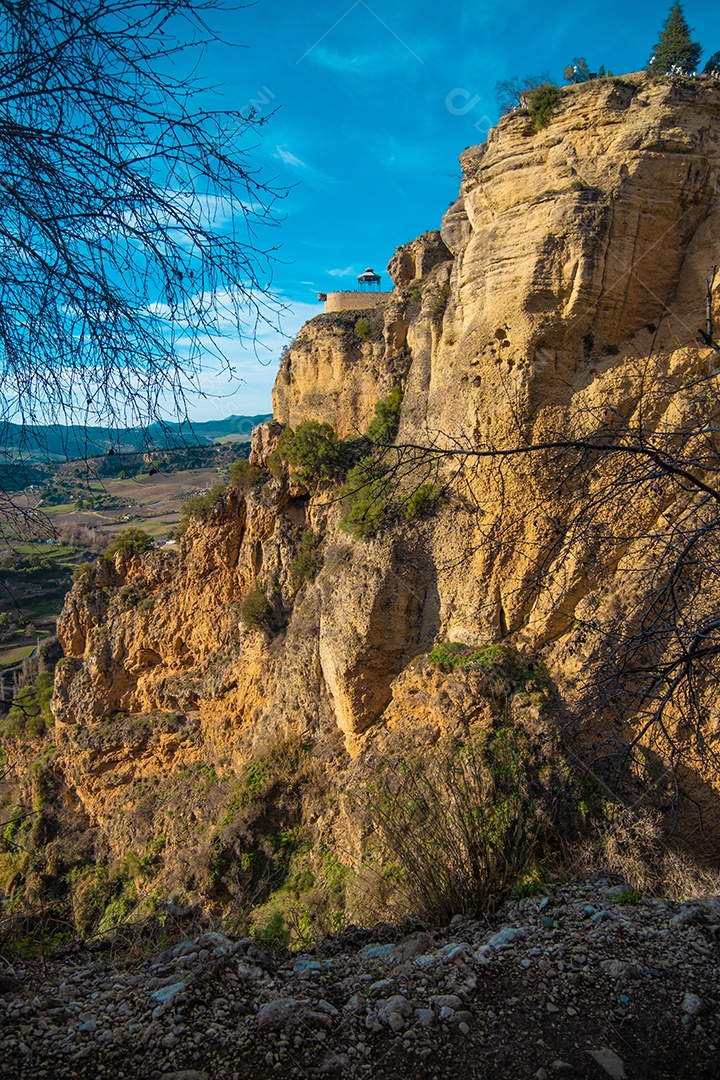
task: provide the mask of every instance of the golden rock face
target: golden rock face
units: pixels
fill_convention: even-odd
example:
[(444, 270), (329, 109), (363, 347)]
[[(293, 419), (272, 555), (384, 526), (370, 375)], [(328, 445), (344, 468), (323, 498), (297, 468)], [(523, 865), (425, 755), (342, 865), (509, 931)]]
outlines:
[[(114, 561), (89, 592), (79, 583), (69, 595), (57, 630), (67, 657), (58, 669), (54, 706), (59, 728), (89, 727), (116, 713), (177, 712), (190, 717), (198, 735), (193, 743), (168, 734), (128, 746), (74, 749), (74, 788), (94, 819), (101, 821), (109, 790), (102, 776), (115, 771), (118, 784), (212, 755), (237, 764), (274, 732), (342, 734), (354, 754), (386, 728), (411, 731), (416, 723), (441, 728), (484, 716), (489, 706), (442, 689), (443, 677), (410, 664), (440, 639), (480, 644), (504, 639), (543, 657), (561, 689), (563, 708), (572, 712), (587, 693), (588, 674), (600, 669), (658, 581), (657, 543), (693, 505), (698, 493), (639, 472), (634, 481), (622, 453), (596, 462), (560, 449), (498, 459), (496, 451), (641, 430), (658, 438), (714, 413), (715, 399), (669, 390), (706, 380), (716, 355), (695, 340), (705, 322), (707, 269), (720, 261), (720, 88), (714, 80), (687, 87), (630, 79), (571, 88), (548, 127), (536, 134), (520, 113), (504, 118), (484, 145), (464, 152), (461, 196), (445, 216), (442, 229), (398, 250), (392, 264), (398, 289), (364, 334), (356, 333), (356, 312), (321, 315), (307, 323), (283, 360), (272, 396), (276, 422), (294, 427), (307, 420), (327, 422), (341, 438), (358, 438), (371, 422), (375, 405), (399, 383), (405, 388), (397, 443), (464, 452), (439, 459), (434, 477), (447, 486), (448, 501), (431, 516), (407, 522), (402, 515), (374, 539), (354, 541), (338, 527), (344, 509), (338, 485), (323, 481), (314, 493), (276, 478), (248, 496), (232, 491), (207, 523), (191, 525), (177, 553)], [(291, 579), (300, 536), (308, 527), (321, 539), (322, 569), (298, 591)], [(586, 724), (589, 739), (599, 739), (610, 712), (624, 733), (635, 731), (637, 703), (608, 700)], [(271, 634), (242, 624), (242, 603), (254, 587), (270, 596), (277, 621)], [(264, 466), (277, 441), (278, 426), (265, 425), (255, 432), (253, 462)], [(687, 784), (708, 801), (698, 763)], [(691, 604), (709, 611), (720, 597), (707, 590)], [(142, 599), (131, 605), (121, 601), (127, 588)], [(717, 286), (710, 303), (719, 320)]]

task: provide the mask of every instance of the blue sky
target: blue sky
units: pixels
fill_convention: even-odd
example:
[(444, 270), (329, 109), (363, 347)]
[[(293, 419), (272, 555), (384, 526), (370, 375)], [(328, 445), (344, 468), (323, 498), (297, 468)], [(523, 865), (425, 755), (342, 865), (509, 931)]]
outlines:
[[(354, 277), (368, 265), (382, 272), (397, 246), (436, 226), (448, 205), (456, 198), (460, 179), (458, 157), (465, 147), (481, 142), (498, 116), (494, 87), (499, 79), (546, 72), (560, 84), (564, 67), (576, 56), (586, 56), (592, 71), (603, 65), (617, 74), (644, 67), (671, 5), (648, 0), (591, 0), (583, 4), (557, 0), (551, 7), (521, 0), (500, 3), (421, 0), (326, 0), (314, 5), (284, 0), (259, 0), (250, 6), (214, 18), (228, 46), (214, 45), (206, 54), (197, 74), (214, 84), (216, 106), (274, 114), (254, 142), (253, 158), (268, 180), (291, 188), (280, 208), (283, 219), (267, 241), (280, 247), (273, 286), (288, 308), (282, 325), (290, 338), (305, 320), (320, 311), (316, 292), (354, 287)], [(221, 397), (191, 403), (190, 414), (197, 419), (270, 411), (270, 391), (285, 338), (268, 332), (258, 344), (263, 363), (238, 343), (226, 342), (227, 351), (244, 383), (232, 386), (208, 370), (202, 388)], [(695, 0), (685, 4), (685, 16), (705, 50), (700, 65), (720, 47), (720, 6)]]

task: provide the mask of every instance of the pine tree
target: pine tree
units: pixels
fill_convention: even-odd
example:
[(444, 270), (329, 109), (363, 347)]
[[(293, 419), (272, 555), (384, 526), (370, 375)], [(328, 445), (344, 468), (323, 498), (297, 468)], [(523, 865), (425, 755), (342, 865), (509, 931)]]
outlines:
[(649, 73), (663, 75), (673, 73), (691, 74), (695, 71), (702, 51), (702, 46), (690, 38), (691, 31), (684, 16), (681, 4), (674, 4), (664, 25), (658, 42), (655, 46), (647, 67)]
[(704, 74), (709, 74), (720, 78), (720, 51), (716, 51), (708, 60), (704, 69)]

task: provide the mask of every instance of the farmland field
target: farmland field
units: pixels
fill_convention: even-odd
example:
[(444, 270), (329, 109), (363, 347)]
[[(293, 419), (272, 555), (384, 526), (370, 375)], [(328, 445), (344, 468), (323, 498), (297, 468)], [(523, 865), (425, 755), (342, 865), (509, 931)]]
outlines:
[(24, 542), (8, 544), (0, 552), (0, 620), (7, 624), (0, 638), (0, 669), (12, 668), (32, 654), (39, 640), (54, 635), (56, 622), (71, 584), (73, 569), (81, 562), (98, 557), (116, 535), (131, 525), (143, 529), (161, 543), (171, 537), (181, 518), (182, 503), (191, 495), (202, 492), (227, 479), (227, 468), (210, 467), (164, 474), (160, 471), (151, 476), (146, 473), (130, 479), (113, 479), (77, 483), (72, 500), (49, 505), (39, 489), (23, 493), (35, 536), (28, 535)]
[(131, 523), (144, 529), (159, 540), (167, 539), (180, 521), (182, 502), (192, 494), (205, 490), (226, 479), (215, 467), (196, 470), (186, 470), (165, 475), (159, 472), (152, 476), (146, 474), (130, 479), (107, 480), (102, 484), (95, 482), (86, 488), (88, 496), (110, 496), (115, 504), (110, 508), (78, 509), (75, 502), (43, 507), (43, 512), (52, 526), (61, 534), (72, 526), (99, 529), (110, 539)]
[(12, 666), (21, 662), (22, 660), (31, 655), (35, 648), (33, 644), (17, 646), (9, 648), (0, 648), (0, 668), (4, 668)]

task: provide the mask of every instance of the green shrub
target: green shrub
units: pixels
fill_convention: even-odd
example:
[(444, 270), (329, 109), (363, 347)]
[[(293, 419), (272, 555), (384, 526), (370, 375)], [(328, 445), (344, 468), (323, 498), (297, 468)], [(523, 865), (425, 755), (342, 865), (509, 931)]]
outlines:
[(451, 287), (449, 283), (445, 283), (441, 287), (435, 300), (431, 312), (431, 317), (435, 320), (440, 321), (444, 315), (451, 293)]
[(72, 573), (72, 580), (74, 584), (80, 582), (84, 586), (90, 583), (95, 568), (95, 564), (89, 561), (84, 561), (74, 567)]
[(375, 857), (382, 866), (395, 868), (395, 888), (403, 894), (409, 909), (436, 924), (446, 925), (455, 914), (475, 915), (494, 911), (514, 886), (524, 895), (530, 882), (539, 879), (543, 864), (555, 862), (576, 845), (583, 826), (576, 812), (578, 783), (565, 763), (557, 735), (549, 731), (536, 736), (517, 726), (506, 725), (459, 740), (448, 736), (431, 749), (409, 753), (404, 749), (368, 778), (361, 797), (368, 830), (380, 845)]
[(312, 530), (308, 529), (303, 532), (301, 539), (300, 549), (291, 562), (289, 568), (290, 581), (293, 589), (297, 590), (305, 583), (313, 580), (322, 565), (322, 557), (319, 552), (320, 538), (316, 537)]
[(518, 880), (510, 891), (510, 895), (513, 900), (518, 900), (536, 895), (543, 890), (545, 884), (542, 872), (538, 868), (534, 868)]
[(426, 283), (426, 279), (424, 275), (423, 277), (413, 284), (408, 290), (407, 297), (408, 302), (413, 303), (421, 301)]
[(290, 941), (290, 932), (286, 925), (283, 911), (278, 907), (274, 907), (265, 915), (264, 919), (256, 918), (253, 924), (253, 932), (264, 944), (275, 947), (288, 945)]
[(285, 461), (279, 448), (274, 449), (267, 458), (267, 466), (269, 474), (278, 480), (282, 480), (285, 474)]
[(0, 722), (0, 738), (15, 738), (26, 737), (32, 739), (42, 738), (53, 719), (50, 704), (53, 692), (53, 675), (46, 670), (38, 674), (33, 683), (27, 685), (17, 692), (7, 716)]
[(274, 626), (273, 611), (264, 591), (259, 587), (255, 587), (247, 595), (241, 606), (241, 617), (244, 624), (249, 630), (272, 630)]
[(361, 341), (367, 341), (371, 337), (372, 331), (372, 325), (370, 321), (367, 317), (362, 317), (356, 321), (354, 329), (356, 337)]
[(137, 607), (143, 598), (143, 593), (138, 591), (131, 586), (124, 586), (116, 595), (117, 601), (123, 606), (129, 608)]
[(229, 474), (229, 481), (232, 486), (246, 493), (263, 485), (269, 478), (268, 472), (253, 464), (248, 459), (238, 459), (231, 464)]
[(105, 558), (109, 563), (116, 553), (131, 555), (139, 555), (145, 553), (153, 547), (154, 539), (149, 533), (135, 526), (131, 526), (118, 534), (110, 544), (105, 553)]
[(410, 520), (431, 515), (446, 499), (441, 485), (429, 482), (420, 484), (412, 491), (403, 504), (403, 513), (406, 519)]
[[(320, 480), (332, 478), (339, 472), (346, 459), (346, 448), (329, 424), (316, 421), (305, 421), (295, 431), (287, 426), (281, 434), (275, 454), (289, 465), (300, 482), (306, 486), (317, 484)], [(269, 463), (274, 472), (275, 460)]]
[(435, 646), (428, 655), (429, 661), (443, 670), (450, 671), (456, 668), (473, 665), (494, 673), (505, 682), (509, 692), (523, 691), (544, 696), (548, 694), (551, 688), (550, 677), (541, 662), (526, 659), (510, 647), (499, 643), (477, 648), (456, 642), (445, 642)]
[(181, 509), (185, 529), (190, 518), (206, 522), (214, 508), (226, 494), (227, 486), (223, 484), (217, 484), (205, 493), (192, 496), (183, 503)]
[(395, 440), (399, 426), (401, 405), (403, 400), (403, 392), (400, 386), (394, 386), (387, 398), (378, 402), (375, 407), (374, 416), (365, 434), (365, 438), (374, 444), (382, 446), (391, 444)]
[(386, 495), (387, 485), (384, 479), (382, 466), (371, 457), (364, 457), (349, 472), (342, 494), (345, 507), (339, 526), (357, 539), (368, 538), (376, 534), (389, 518), (390, 508)]
[(560, 89), (554, 83), (547, 81), (527, 93), (525, 97), (530, 117), (535, 131), (537, 132), (549, 125), (560, 100)]

